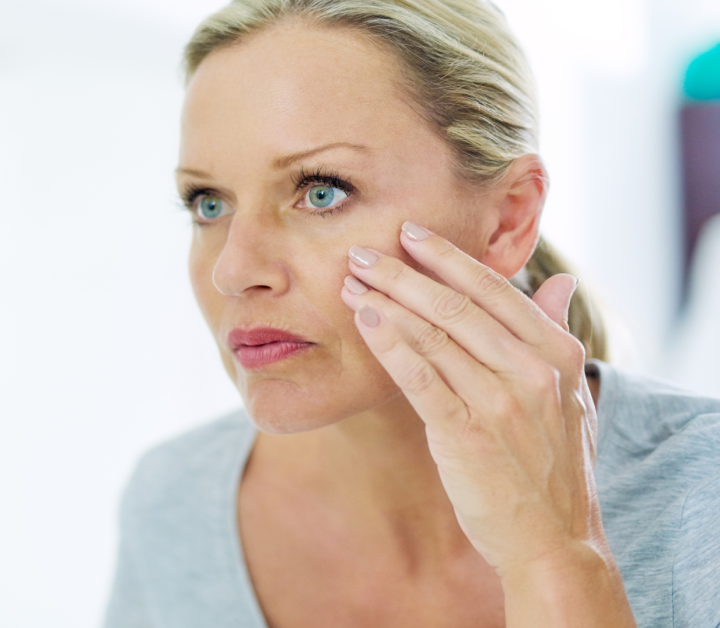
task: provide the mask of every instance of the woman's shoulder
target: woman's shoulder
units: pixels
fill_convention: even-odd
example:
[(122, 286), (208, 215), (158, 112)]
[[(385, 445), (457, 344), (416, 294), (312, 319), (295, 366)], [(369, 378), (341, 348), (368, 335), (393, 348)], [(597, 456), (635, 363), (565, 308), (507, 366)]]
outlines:
[(122, 501), (121, 512), (125, 516), (149, 510), (159, 510), (202, 495), (209, 487), (216, 486), (223, 476), (233, 475), (242, 468), (243, 459), (247, 456), (256, 430), (248, 419), (244, 409), (240, 408), (200, 426), (187, 431), (155, 446), (141, 456), (126, 487)]
[(599, 373), (601, 382), (598, 409), (599, 432), (596, 477), (606, 535), (623, 576), (625, 587), (639, 626), (659, 627), (686, 626), (716, 626), (720, 620), (720, 609), (712, 601), (720, 597), (720, 581), (707, 576), (720, 568), (720, 544), (715, 533), (716, 522), (720, 517), (720, 437), (720, 400), (697, 395), (662, 380), (630, 373), (602, 363), (592, 363), (588, 366)]
[(240, 554), (235, 521), (236, 489), (256, 433), (243, 410), (238, 410), (169, 440), (153, 448), (141, 457), (125, 490), (120, 510), (120, 543), (115, 580), (106, 621), (107, 628), (133, 625), (164, 625), (176, 627), (262, 625), (257, 619), (259, 612), (246, 592), (251, 590), (239, 559)]
[(650, 456), (683, 443), (694, 446), (700, 441), (708, 447), (716, 449), (720, 443), (720, 399), (700, 395), (658, 378), (632, 373), (598, 361), (590, 361), (587, 368), (600, 376), (600, 396), (598, 402), (598, 422), (599, 426), (598, 443), (599, 459), (616, 458), (615, 463), (620, 463), (622, 458), (628, 463), (641, 461)]
[(590, 362), (587, 368), (596, 370), (600, 377), (600, 396), (598, 402), (598, 456), (596, 468), (596, 480), (601, 489), (615, 488), (618, 494), (636, 490), (643, 491), (644, 495), (659, 495), (661, 491), (683, 493), (720, 471), (720, 400), (695, 394), (663, 380), (628, 372), (600, 362)]

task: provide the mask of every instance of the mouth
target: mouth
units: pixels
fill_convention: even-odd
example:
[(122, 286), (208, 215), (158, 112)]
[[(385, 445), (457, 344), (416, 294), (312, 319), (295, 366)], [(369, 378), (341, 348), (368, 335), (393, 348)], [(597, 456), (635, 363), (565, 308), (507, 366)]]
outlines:
[(250, 329), (234, 329), (228, 336), (228, 344), (241, 366), (246, 369), (258, 369), (280, 361), (313, 347), (315, 343), (310, 342), (300, 336), (281, 330), (267, 327)]

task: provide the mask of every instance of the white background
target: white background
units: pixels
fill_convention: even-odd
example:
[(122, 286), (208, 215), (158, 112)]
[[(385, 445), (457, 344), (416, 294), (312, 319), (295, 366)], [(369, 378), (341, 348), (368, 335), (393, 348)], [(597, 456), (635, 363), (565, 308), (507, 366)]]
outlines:
[[(205, 0), (2, 0), (0, 7), (0, 569), (0, 625), (9, 628), (85, 628), (99, 625), (110, 584), (116, 541), (116, 511), (120, 492), (138, 455), (153, 443), (236, 406), (240, 401), (220, 365), (213, 343), (195, 306), (185, 272), (190, 229), (187, 216), (178, 210), (173, 183), (182, 92), (179, 68), (181, 49), (199, 20), (224, 2)], [(720, 375), (705, 367), (716, 355), (696, 330), (712, 335), (714, 327), (699, 309), (682, 329), (675, 318), (679, 279), (680, 191), (676, 125), (684, 67), (693, 56), (720, 39), (720, 4), (715, 0), (604, 0), (498, 0), (528, 51), (541, 88), (542, 148), (553, 180), (544, 231), (577, 264), (623, 322), (615, 334), (619, 362), (643, 372), (667, 375), (700, 389), (720, 394)], [(718, 251), (709, 245), (702, 252), (709, 264), (720, 264)], [(697, 294), (707, 309), (711, 295)]]

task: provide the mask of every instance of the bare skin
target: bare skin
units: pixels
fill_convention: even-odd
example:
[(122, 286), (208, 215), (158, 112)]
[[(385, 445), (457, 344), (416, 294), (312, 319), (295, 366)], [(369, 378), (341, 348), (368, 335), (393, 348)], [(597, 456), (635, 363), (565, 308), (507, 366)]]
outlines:
[[(202, 63), (187, 91), (177, 186), (188, 197), (188, 187), (202, 190), (187, 202), (195, 212), (204, 197), (222, 202), (223, 214), (195, 225), (189, 271), (197, 299), (227, 369), (260, 433), (239, 488), (239, 531), (257, 595), (271, 628), (383, 626), (614, 626), (634, 626), (619, 578), (597, 522), (594, 497), (572, 488), (583, 479), (592, 453), (556, 448), (547, 454), (563, 461), (559, 484), (578, 497), (565, 526), (541, 528), (542, 556), (529, 554), (530, 532), (519, 527), (511, 539), (500, 523), (503, 507), (494, 508), (495, 519), (476, 516), (474, 509), (487, 503), (486, 487), (503, 480), (503, 490), (521, 500), (527, 487), (506, 482), (501, 463), (484, 470), (491, 483), (468, 467), (446, 468), (427, 442), (434, 425), (445, 424), (445, 417), (432, 408), (433, 398), (414, 399), (381, 347), (396, 335), (412, 339), (416, 318), (425, 324), (430, 314), (390, 287), (394, 263), (448, 291), (471, 271), (511, 277), (523, 267), (534, 247), (547, 184), (542, 162), (532, 154), (516, 160), (502, 184), (490, 190), (473, 188), (457, 180), (449, 148), (417, 114), (397, 86), (397, 69), (387, 54), (353, 32), (282, 23), (239, 45), (215, 52)], [(561, 324), (573, 282), (560, 278), (546, 285), (534, 304), (508, 299), (507, 308), (518, 315), (518, 337), (528, 335), (518, 350), (561, 373), (563, 396), (558, 400), (557, 417), (592, 427), (594, 412), (583, 373), (547, 348), (558, 342), (569, 351), (575, 346)], [(233, 328), (263, 325), (290, 331), (314, 343), (311, 349), (259, 369), (242, 368), (228, 346), (227, 335)], [(340, 210), (322, 217), (307, 201), (312, 182), (298, 189), (292, 181), (317, 170), (351, 180), (352, 188)], [(448, 269), (399, 234), (407, 220), (433, 231), (430, 247), (449, 241), (471, 256), (474, 267)], [(373, 248), (383, 260), (368, 270), (349, 262), (347, 252), (354, 245)], [(376, 328), (365, 327), (356, 312), (364, 306), (377, 309), (384, 321)], [(343, 286), (350, 274), (374, 289), (359, 295)], [(447, 381), (480, 367), (480, 362), (459, 363)], [(461, 445), (456, 434), (434, 439), (445, 447)], [(515, 324), (493, 313), (502, 335)], [(578, 512), (588, 512), (588, 530), (571, 518)], [(546, 510), (561, 516), (549, 493)], [(475, 295), (473, 308), (483, 309), (482, 295)], [(567, 401), (584, 398), (581, 412)], [(453, 344), (448, 351), (473, 349)], [(522, 455), (534, 461), (533, 447)], [(418, 345), (419, 359), (429, 359)]]
[[(274, 447), (261, 434), (245, 470), (239, 498), (238, 518), (246, 558), (259, 599), (271, 626), (359, 626), (429, 627), (448, 626), (490, 628), (505, 626), (504, 599), (500, 578), (461, 531), (436, 472), (430, 471), (425, 478), (417, 478), (425, 491), (415, 503), (393, 511), (380, 511), (376, 508), (361, 514), (350, 496), (335, 493), (319, 472), (307, 477), (308, 469), (302, 458), (287, 458), (295, 452)], [(416, 525), (429, 512), (435, 513), (437, 529), (448, 534), (443, 545), (433, 549), (436, 539), (419, 536), (425, 532)], [(599, 395), (599, 379), (587, 379), (595, 404)], [(427, 447), (421, 439), (417, 447), (421, 452)], [(414, 478), (402, 478), (410, 485)], [(287, 477), (296, 479), (288, 486)]]

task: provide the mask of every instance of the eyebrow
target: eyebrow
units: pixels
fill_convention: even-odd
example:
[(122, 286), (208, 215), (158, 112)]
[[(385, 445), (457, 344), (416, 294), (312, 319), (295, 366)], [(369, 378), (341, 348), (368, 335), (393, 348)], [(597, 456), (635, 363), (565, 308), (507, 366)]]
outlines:
[(308, 150), (294, 153), (275, 158), (272, 162), (273, 169), (280, 170), (288, 167), (295, 162), (315, 155), (328, 150), (340, 148), (346, 148), (354, 150), (367, 150), (366, 146), (354, 144), (346, 142), (338, 142), (328, 144)]
[[(274, 170), (281, 170), (286, 168), (298, 161), (315, 155), (322, 152), (339, 148), (345, 148), (353, 150), (367, 150), (366, 146), (354, 144), (346, 142), (335, 142), (311, 149), (293, 153), (277, 157), (270, 163)], [(201, 178), (208, 179), (212, 178), (210, 174), (200, 170), (189, 168), (183, 168), (177, 167), (176, 174), (185, 174)]]
[(175, 171), (177, 175), (178, 174), (185, 174), (193, 176), (204, 179), (212, 179), (211, 175), (203, 171), (195, 169), (178, 167)]

